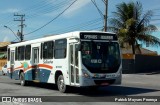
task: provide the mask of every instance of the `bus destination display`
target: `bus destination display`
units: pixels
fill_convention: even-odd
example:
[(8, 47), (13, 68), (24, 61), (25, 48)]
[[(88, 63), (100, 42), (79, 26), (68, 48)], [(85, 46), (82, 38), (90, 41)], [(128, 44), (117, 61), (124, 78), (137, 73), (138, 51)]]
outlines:
[(117, 38), (115, 34), (101, 34), (97, 33), (99, 34), (94, 35), (96, 34), (81, 34), (80, 37), (82, 39), (95, 40), (117, 40)]

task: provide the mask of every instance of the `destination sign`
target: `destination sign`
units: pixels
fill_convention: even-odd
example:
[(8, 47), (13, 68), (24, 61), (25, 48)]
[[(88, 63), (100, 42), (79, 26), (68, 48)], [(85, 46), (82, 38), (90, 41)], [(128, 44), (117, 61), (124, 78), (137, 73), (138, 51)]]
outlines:
[(117, 40), (117, 36), (114, 34), (100, 33), (95, 33), (97, 34), (93, 33), (95, 34), (91, 33), (81, 33), (80, 36), (81, 39), (96, 40)]

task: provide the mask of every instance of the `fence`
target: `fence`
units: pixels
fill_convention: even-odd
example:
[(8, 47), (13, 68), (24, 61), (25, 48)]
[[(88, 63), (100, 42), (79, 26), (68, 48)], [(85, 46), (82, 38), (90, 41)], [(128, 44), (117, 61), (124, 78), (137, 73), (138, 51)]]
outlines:
[(140, 55), (136, 54), (136, 55), (129, 59), (126, 58), (122, 59), (123, 74), (124, 73), (128, 73), (126, 74), (130, 73), (128, 74), (133, 73), (144, 73), (149, 72), (147, 73), (151, 72), (155, 72), (159, 71), (160, 73), (160, 56), (143, 55)]

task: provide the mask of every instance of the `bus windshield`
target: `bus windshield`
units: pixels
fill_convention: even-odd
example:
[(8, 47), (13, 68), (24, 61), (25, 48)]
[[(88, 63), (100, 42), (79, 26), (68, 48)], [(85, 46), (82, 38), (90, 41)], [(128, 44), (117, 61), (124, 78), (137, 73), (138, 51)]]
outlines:
[(112, 73), (117, 72), (121, 62), (120, 56), (119, 45), (117, 42), (104, 42), (88, 41), (81, 41), (81, 45), (82, 59), (83, 65), (92, 73)]

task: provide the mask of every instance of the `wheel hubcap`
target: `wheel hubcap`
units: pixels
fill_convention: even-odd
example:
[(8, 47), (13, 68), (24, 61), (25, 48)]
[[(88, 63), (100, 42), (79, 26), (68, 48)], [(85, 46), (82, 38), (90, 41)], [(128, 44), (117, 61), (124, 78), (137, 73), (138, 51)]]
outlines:
[(24, 84), (23, 76), (21, 76), (21, 85)]
[(21, 82), (22, 85), (24, 83), (22, 79)]
[(59, 86), (60, 90), (63, 90), (64, 86), (64, 82), (63, 78), (60, 78), (59, 82)]

